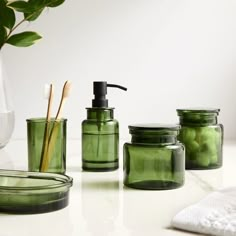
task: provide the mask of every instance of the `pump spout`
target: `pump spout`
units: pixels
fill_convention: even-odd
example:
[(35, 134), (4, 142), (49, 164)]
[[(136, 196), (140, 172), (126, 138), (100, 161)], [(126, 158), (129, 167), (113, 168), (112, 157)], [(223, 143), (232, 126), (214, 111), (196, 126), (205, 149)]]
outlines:
[(113, 87), (121, 89), (125, 91), (127, 91), (127, 88), (120, 85), (112, 84), (107, 84), (107, 87)]
[(92, 107), (104, 108), (108, 107), (108, 100), (106, 98), (107, 91), (107, 87), (112, 87), (121, 89), (127, 91), (127, 88), (124, 87), (120, 85), (113, 84), (109, 84), (105, 81), (95, 81), (93, 84), (93, 89), (94, 99), (92, 101)]

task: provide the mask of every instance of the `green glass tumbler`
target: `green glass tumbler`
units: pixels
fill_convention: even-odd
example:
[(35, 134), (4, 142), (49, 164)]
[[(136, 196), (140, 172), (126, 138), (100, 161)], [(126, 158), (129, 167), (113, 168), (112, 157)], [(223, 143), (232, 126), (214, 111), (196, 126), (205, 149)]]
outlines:
[(149, 190), (161, 190), (178, 188), (184, 184), (185, 158), (185, 153), (184, 146), (177, 141), (177, 135), (180, 127), (177, 125), (151, 124), (143, 124), (139, 125), (135, 125), (129, 126), (129, 131), (132, 136), (131, 142), (125, 143), (124, 146), (124, 185), (133, 188)]
[(178, 138), (185, 146), (186, 150), (186, 169), (197, 169), (201, 170), (218, 168), (222, 166), (222, 156), (223, 134), (223, 125), (218, 123), (217, 118), (220, 110), (212, 108), (191, 108), (187, 109), (176, 109), (180, 120), (181, 129)]
[[(37, 171), (56, 173), (64, 174), (66, 170), (66, 133), (67, 129), (66, 127), (67, 123), (67, 119), (61, 119), (56, 121), (52, 118), (50, 122), (46, 122), (45, 118), (32, 118), (27, 120), (27, 133), (28, 155), (28, 171)], [(47, 167), (46, 169), (42, 169), (43, 150), (45, 149), (45, 133), (48, 126), (48, 141), (50, 148), (49, 148), (46, 156), (48, 161)]]

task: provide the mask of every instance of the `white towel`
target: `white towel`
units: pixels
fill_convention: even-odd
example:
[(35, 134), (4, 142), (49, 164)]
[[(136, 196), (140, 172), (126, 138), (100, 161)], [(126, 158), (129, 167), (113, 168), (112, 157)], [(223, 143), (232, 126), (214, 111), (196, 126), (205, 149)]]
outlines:
[(180, 229), (200, 233), (211, 235), (220, 236), (236, 236), (236, 187), (216, 191), (210, 194), (205, 198), (196, 204), (195, 204), (184, 209), (175, 216), (172, 221), (172, 226)]

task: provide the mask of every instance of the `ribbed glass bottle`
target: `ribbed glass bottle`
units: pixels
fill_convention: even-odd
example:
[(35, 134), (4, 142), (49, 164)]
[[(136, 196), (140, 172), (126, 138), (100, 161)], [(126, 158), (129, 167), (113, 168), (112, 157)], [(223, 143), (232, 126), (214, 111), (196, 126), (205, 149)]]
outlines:
[(218, 168), (222, 166), (222, 156), (223, 134), (223, 125), (217, 123), (217, 119), (220, 109), (198, 108), (194, 108), (192, 109), (176, 109), (179, 116), (181, 128), (178, 138), (186, 147), (186, 169), (211, 169)]
[(177, 188), (183, 185), (184, 181), (185, 162), (184, 153), (184, 146), (176, 140), (179, 129), (178, 125), (148, 124), (142, 124), (140, 125), (135, 125), (129, 126), (129, 131), (132, 136), (131, 142), (125, 143), (124, 146), (124, 185), (134, 188), (140, 189), (155, 190), (170, 189)]

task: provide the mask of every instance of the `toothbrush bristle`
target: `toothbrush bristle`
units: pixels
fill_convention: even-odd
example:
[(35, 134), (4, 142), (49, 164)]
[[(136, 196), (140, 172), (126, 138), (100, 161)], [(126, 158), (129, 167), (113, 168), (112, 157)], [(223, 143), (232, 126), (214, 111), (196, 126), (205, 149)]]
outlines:
[(45, 99), (49, 99), (50, 93), (50, 85), (49, 84), (45, 84), (44, 91), (44, 97)]
[(71, 82), (70, 81), (66, 81), (65, 85), (64, 86), (64, 97), (68, 97), (70, 92), (71, 84)]

